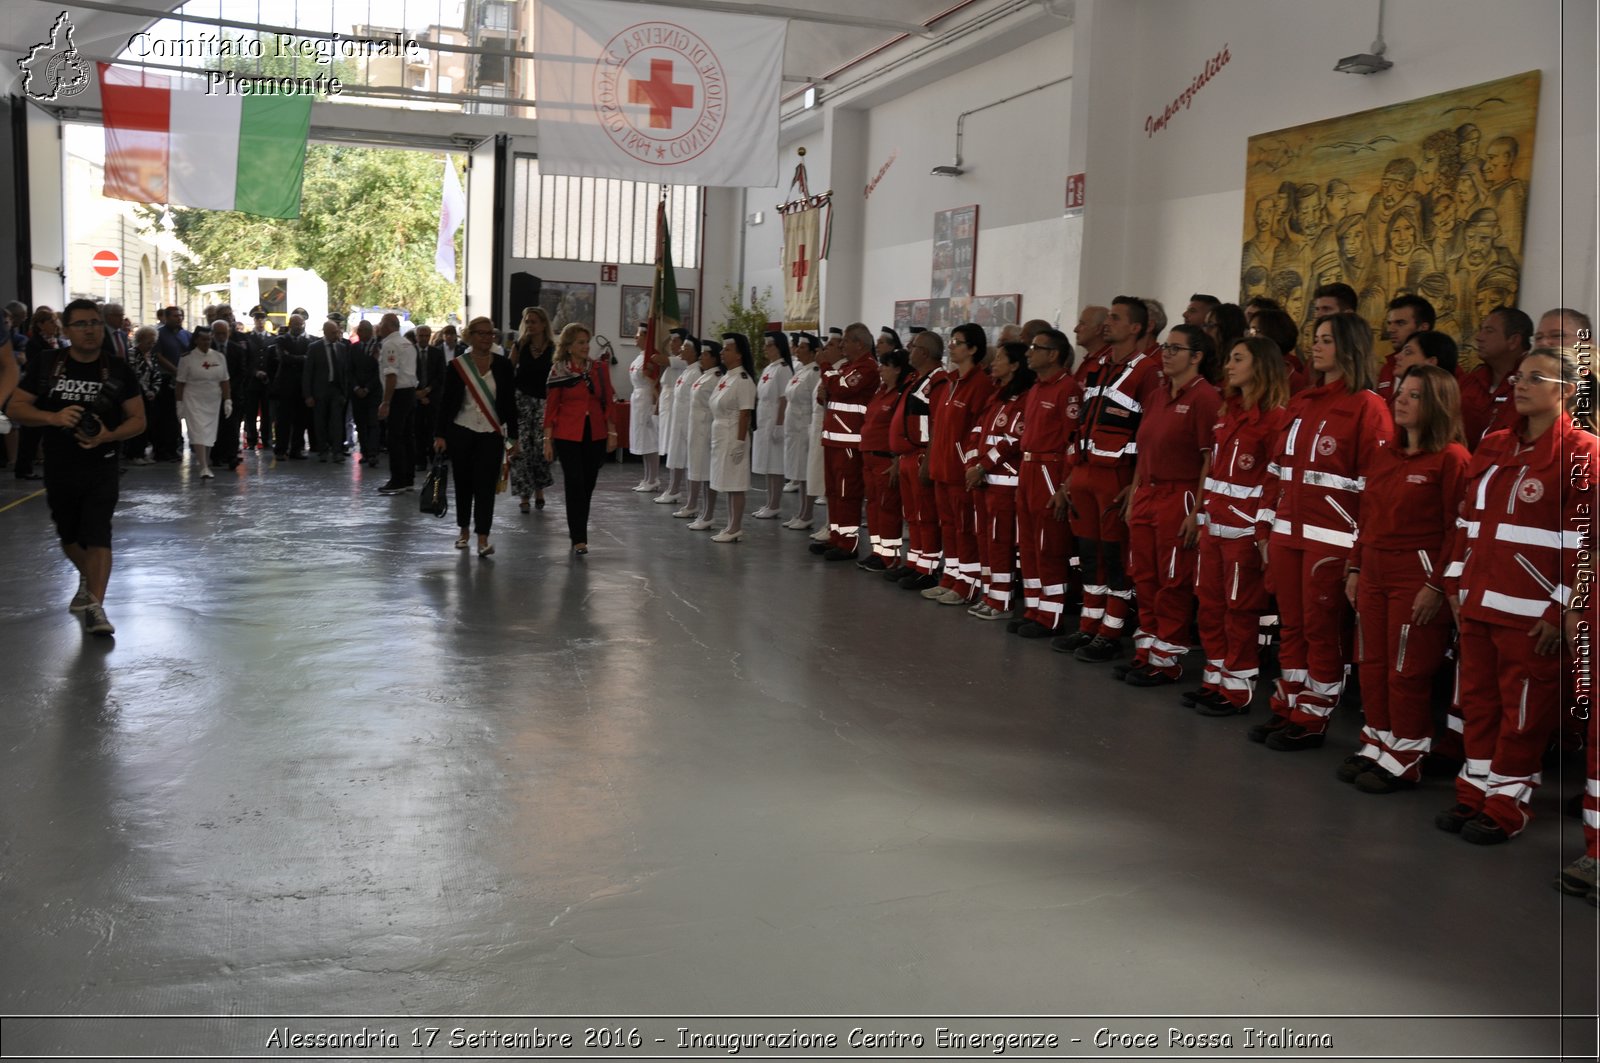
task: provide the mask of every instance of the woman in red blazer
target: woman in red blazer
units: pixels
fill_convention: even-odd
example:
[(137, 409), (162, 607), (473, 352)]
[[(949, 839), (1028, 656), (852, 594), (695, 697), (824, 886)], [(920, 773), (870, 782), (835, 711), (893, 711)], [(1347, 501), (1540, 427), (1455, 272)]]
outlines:
[(607, 454), (617, 446), (617, 432), (608, 419), (614, 397), (608, 365), (602, 360), (589, 359), (591, 333), (577, 322), (567, 324), (559, 337), (547, 387), (544, 433), (545, 460), (559, 460), (562, 467), (569, 532), (575, 555), (587, 555), (587, 529), (592, 495)]

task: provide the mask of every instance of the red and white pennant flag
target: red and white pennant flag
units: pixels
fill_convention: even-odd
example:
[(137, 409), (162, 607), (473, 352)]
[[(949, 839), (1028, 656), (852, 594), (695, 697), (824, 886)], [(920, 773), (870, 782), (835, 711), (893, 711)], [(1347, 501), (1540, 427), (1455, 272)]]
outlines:
[(761, 187), (777, 184), (779, 103), (786, 30), (785, 20), (607, 0), (541, 0), (536, 13), (535, 72), (540, 170), (544, 173), (708, 186)]

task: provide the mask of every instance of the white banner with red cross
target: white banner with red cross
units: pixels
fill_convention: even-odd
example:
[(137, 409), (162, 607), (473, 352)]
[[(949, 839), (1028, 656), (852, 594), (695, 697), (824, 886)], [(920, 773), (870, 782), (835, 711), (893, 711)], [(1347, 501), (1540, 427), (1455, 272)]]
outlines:
[(777, 184), (779, 104), (787, 22), (781, 19), (606, 0), (539, 0), (534, 41), (539, 161), (541, 173), (707, 186), (760, 187)]
[(808, 330), (820, 327), (819, 268), (822, 254), (821, 209), (813, 206), (783, 213), (785, 293), (783, 323), (787, 330)]

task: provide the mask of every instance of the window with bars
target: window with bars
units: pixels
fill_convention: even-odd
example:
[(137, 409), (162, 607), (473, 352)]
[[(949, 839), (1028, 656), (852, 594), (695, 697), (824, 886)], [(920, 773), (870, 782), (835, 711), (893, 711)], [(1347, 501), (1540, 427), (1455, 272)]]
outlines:
[[(516, 156), (513, 168), (513, 215), (512, 256), (518, 258), (586, 261), (623, 264), (653, 264), (655, 251), (654, 219), (661, 186), (653, 183), (540, 174), (536, 157)], [(694, 186), (667, 186), (667, 212), (675, 268), (698, 268), (700, 251), (701, 189)]]

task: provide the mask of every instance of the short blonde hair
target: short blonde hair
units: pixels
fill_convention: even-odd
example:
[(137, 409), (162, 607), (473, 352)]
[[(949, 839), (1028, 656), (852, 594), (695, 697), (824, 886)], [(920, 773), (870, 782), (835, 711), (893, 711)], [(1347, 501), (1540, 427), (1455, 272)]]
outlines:
[(569, 322), (561, 331), (557, 344), (557, 356), (564, 359), (570, 357), (570, 349), (579, 334), (592, 339), (593, 332), (581, 322)]

